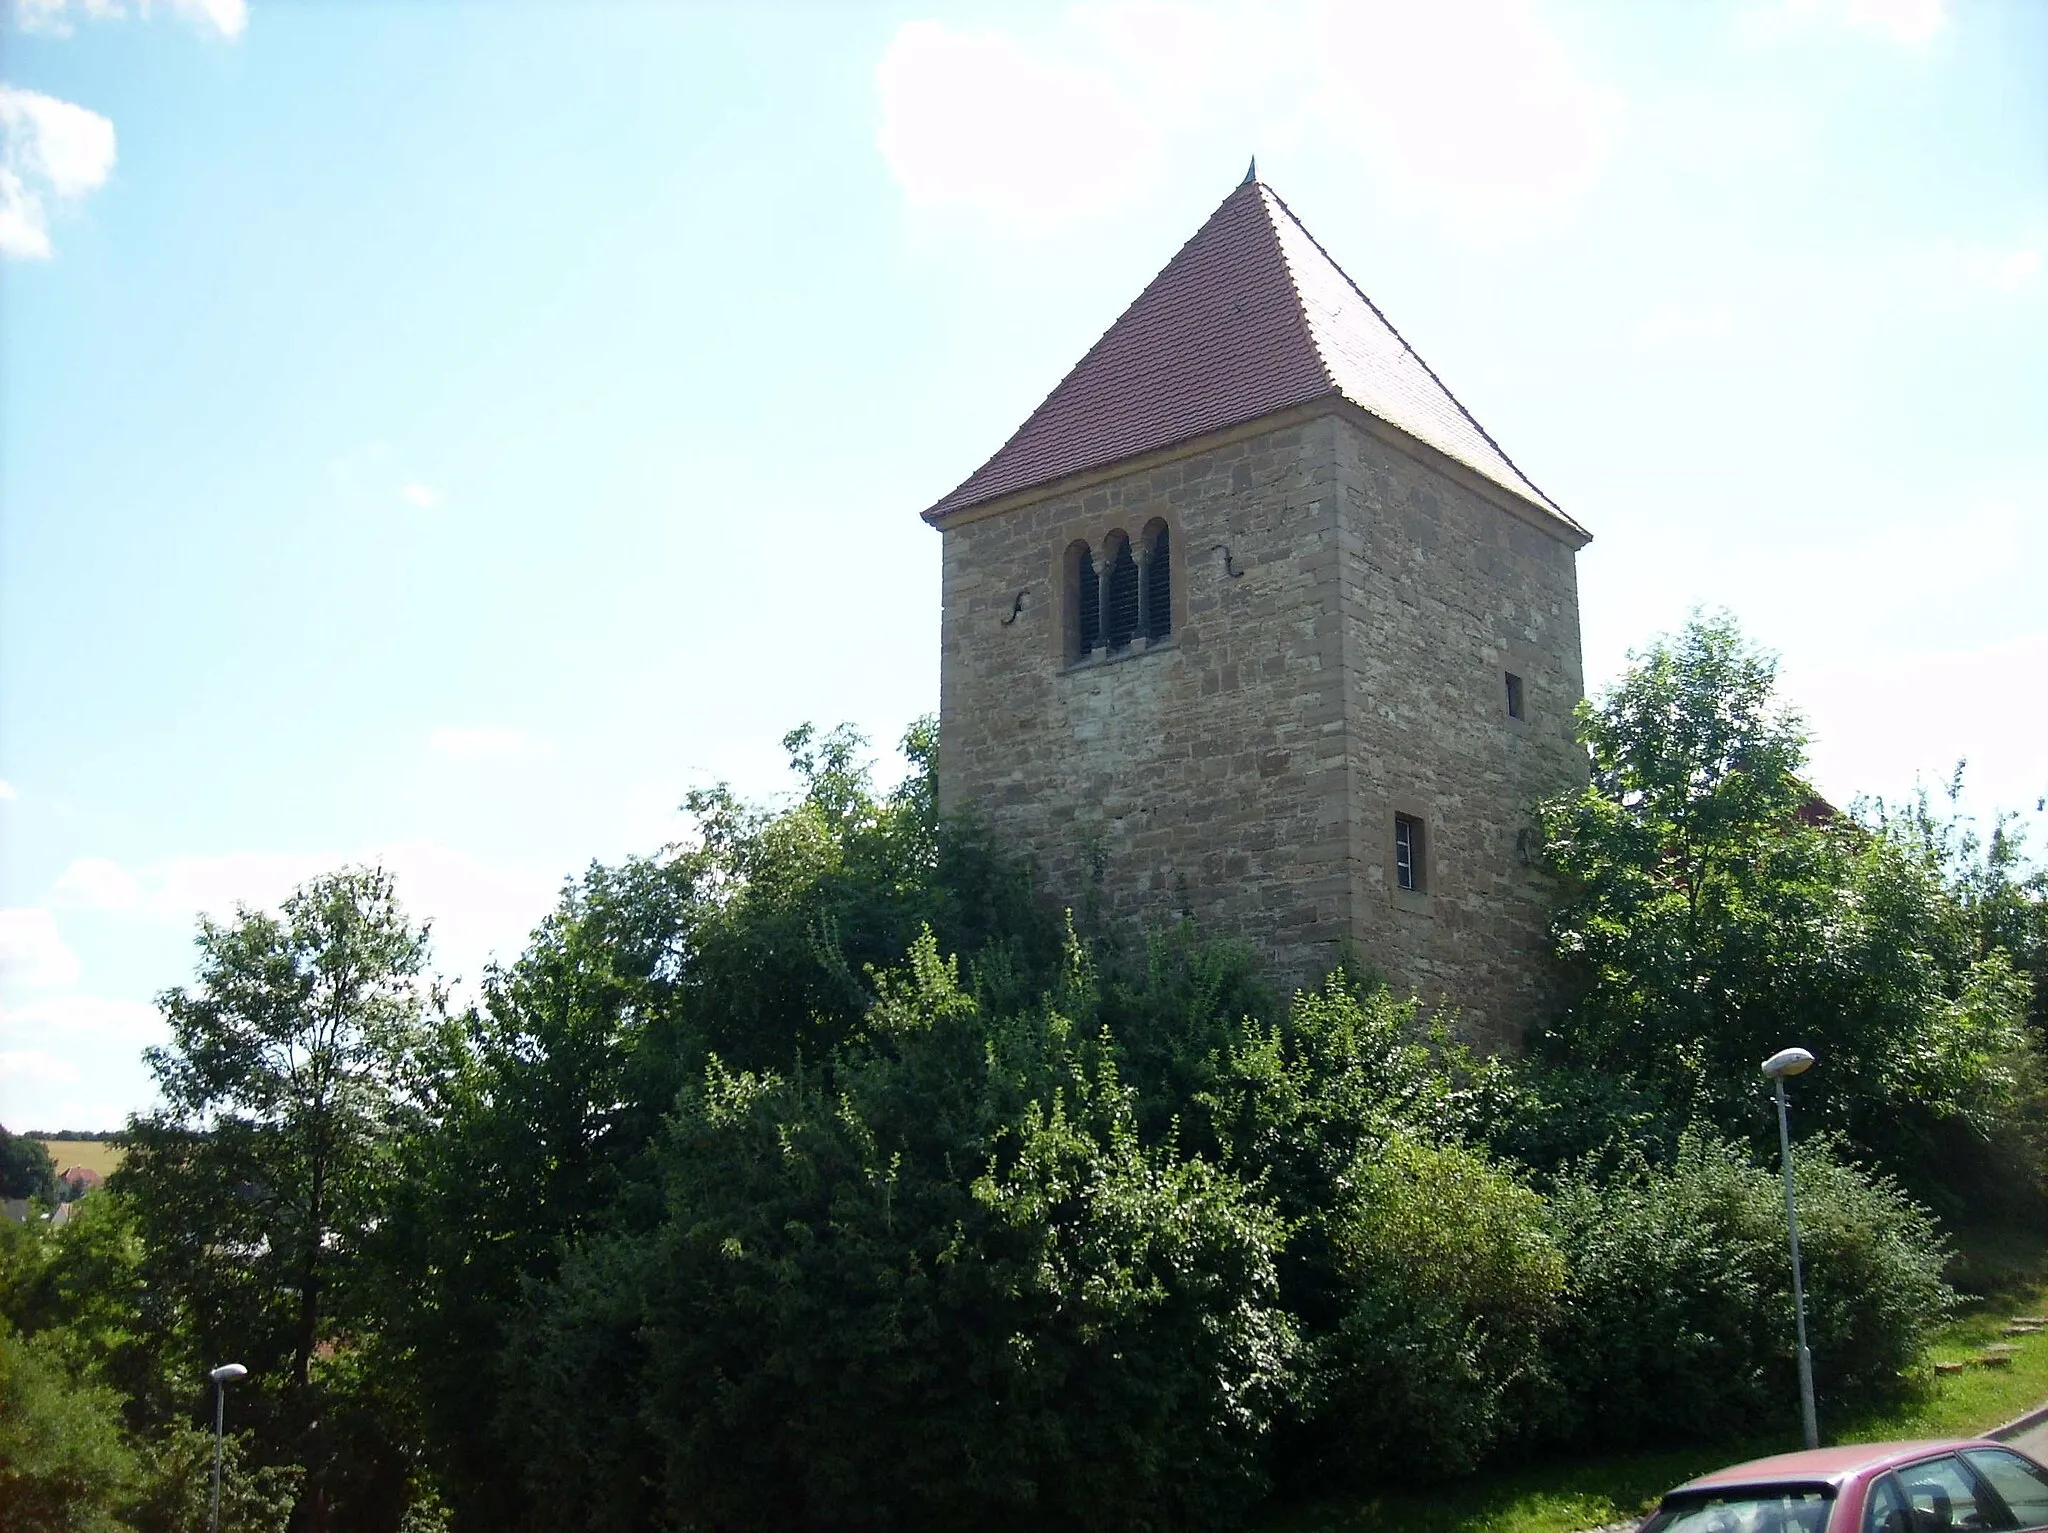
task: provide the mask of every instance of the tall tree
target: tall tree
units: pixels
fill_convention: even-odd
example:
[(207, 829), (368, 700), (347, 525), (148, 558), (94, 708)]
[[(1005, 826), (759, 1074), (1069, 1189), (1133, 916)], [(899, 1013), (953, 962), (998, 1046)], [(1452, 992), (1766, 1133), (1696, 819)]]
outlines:
[(58, 1199), (55, 1164), (47, 1148), (40, 1141), (11, 1133), (0, 1126), (0, 1195), (9, 1198), (34, 1198), (53, 1203)]
[(2024, 1109), (2036, 1054), (2024, 1023), (2030, 988), (2003, 947), (1981, 943), (1936, 860), (1899, 836), (1834, 811), (1804, 782), (1805, 737), (1797, 717), (1777, 701), (1775, 660), (1746, 641), (1730, 617), (1696, 618), (1675, 638), (1654, 644), (1581, 720), (1593, 767), (1588, 788), (1545, 806), (1548, 848), (1562, 885), (1555, 936), (1578, 981), (1570, 1009), (1543, 1041), (1550, 1056), (1643, 1086), (1674, 1120), (1700, 1119), (1766, 1137), (1771, 1121), (1756, 1062), (1788, 1043), (1812, 1047), (1824, 1063), (1801, 1087), (1802, 1106), (1946, 1207), (1965, 1199), (1958, 1177), (1991, 1174), (1981, 1154)]
[(173, 1042), (146, 1055), (164, 1101), (161, 1110), (130, 1120), (130, 1153), (117, 1179), (138, 1210), (161, 1328), (186, 1330), (203, 1360), (241, 1360), (253, 1372), (237, 1403), (257, 1415), (270, 1450), (303, 1462), (310, 1471), (302, 1520), (317, 1525), (336, 1492), (334, 1463), (388, 1460), (392, 1455), (360, 1442), (339, 1456), (326, 1429), (330, 1406), (367, 1372), (350, 1359), (374, 1342), (360, 1252), (390, 1203), (397, 1146), (432, 1121), (434, 1083), (442, 1074), (440, 999), (427, 974), (427, 932), (407, 921), (387, 872), (353, 867), (318, 878), (291, 895), (277, 915), (242, 908), (231, 923), (200, 922), (197, 983), (159, 998)]

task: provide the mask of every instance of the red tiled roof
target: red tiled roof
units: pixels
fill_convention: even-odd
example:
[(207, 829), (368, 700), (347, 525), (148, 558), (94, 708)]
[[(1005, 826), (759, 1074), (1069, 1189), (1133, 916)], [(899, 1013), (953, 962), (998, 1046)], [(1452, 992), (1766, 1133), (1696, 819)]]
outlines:
[(1489, 478), (1582, 535), (1583, 531), (1522, 474), (1268, 187), (1249, 178), (1232, 193), (999, 451), (961, 485), (923, 514), (929, 520), (1315, 400), (1341, 397)]

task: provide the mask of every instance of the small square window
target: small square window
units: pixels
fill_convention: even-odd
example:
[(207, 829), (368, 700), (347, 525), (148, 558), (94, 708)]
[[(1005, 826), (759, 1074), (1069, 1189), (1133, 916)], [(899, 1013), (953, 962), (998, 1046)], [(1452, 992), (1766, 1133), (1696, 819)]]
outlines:
[(1524, 719), (1524, 693), (1522, 677), (1508, 672), (1505, 677), (1506, 689), (1507, 712), (1510, 719)]
[(1422, 891), (1425, 887), (1424, 869), (1425, 865), (1424, 825), (1420, 819), (1398, 813), (1395, 818), (1395, 871), (1398, 888), (1408, 891)]

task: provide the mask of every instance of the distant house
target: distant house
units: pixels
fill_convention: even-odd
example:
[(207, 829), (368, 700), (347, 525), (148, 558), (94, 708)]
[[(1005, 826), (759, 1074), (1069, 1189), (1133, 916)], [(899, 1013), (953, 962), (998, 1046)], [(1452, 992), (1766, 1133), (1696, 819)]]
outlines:
[(60, 1173), (58, 1177), (61, 1202), (68, 1203), (104, 1184), (104, 1177), (98, 1172), (84, 1165), (74, 1165)]

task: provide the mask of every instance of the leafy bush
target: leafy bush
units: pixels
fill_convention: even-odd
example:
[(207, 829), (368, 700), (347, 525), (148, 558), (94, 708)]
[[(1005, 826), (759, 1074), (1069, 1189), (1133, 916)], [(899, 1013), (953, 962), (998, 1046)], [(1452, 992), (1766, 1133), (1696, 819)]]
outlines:
[(59, 1195), (55, 1164), (48, 1149), (40, 1141), (12, 1133), (0, 1126), (0, 1197), (36, 1199), (46, 1203), (56, 1203)]
[[(192, 1533), (209, 1526), (216, 1439), (212, 1429), (181, 1425), (153, 1440), (142, 1450), (143, 1485), (125, 1513), (125, 1526), (135, 1533)], [(294, 1466), (255, 1467), (250, 1461), (251, 1433), (228, 1433), (222, 1441), (222, 1474), (219, 1526), (223, 1533), (286, 1533), (304, 1474)]]
[[(1605, 1180), (1563, 1177), (1552, 1199), (1552, 1218), (1570, 1270), (1550, 1364), (1570, 1413), (1558, 1426), (1565, 1434), (1606, 1447), (1657, 1441), (1713, 1441), (1753, 1431), (1798, 1409), (1791, 1276), (1781, 1179), (1735, 1143), (1688, 1133), (1668, 1170), (1642, 1162)], [(1825, 1141), (1794, 1152), (1816, 1392), (1824, 1407), (1857, 1404), (1898, 1390), (1929, 1329), (1943, 1317), (1952, 1299), (1940, 1276), (1948, 1253), (1928, 1214), (1887, 1179), (1861, 1170)]]
[(119, 1510), (140, 1479), (140, 1466), (120, 1427), (120, 1399), (111, 1389), (77, 1377), (54, 1338), (23, 1338), (0, 1324), (0, 1500), (9, 1533), (120, 1533)]
[(1334, 1330), (1316, 1340), (1308, 1373), (1314, 1439), (1327, 1461), (1354, 1476), (1388, 1470), (1439, 1476), (1471, 1470), (1513, 1427), (1539, 1392), (1544, 1338), (1564, 1289), (1565, 1263), (1548, 1236), (1542, 1199), (1473, 1149), (1427, 1143), (1400, 1132), (1356, 1163), (1330, 1219), (1337, 1270), (1349, 1304)]
[[(582, 1434), (587, 1411), (571, 1409), (542, 1481), (578, 1481), (577, 1469), (638, 1463), (669, 1516), (687, 1526), (1137, 1528), (1223, 1521), (1260, 1491), (1260, 1445), (1279, 1399), (1293, 1334), (1275, 1302), (1281, 1224), (1224, 1171), (1138, 1140), (1131, 1098), (1102, 1049), (1053, 1009), (989, 1018), (926, 934), (903, 972), (881, 976), (864, 1046), (844, 1051), (828, 1068), (779, 1074), (730, 1071), (715, 1061), (682, 1100), (661, 1156), (668, 1214), (651, 1234), (596, 1243), (573, 1263), (529, 1330), (535, 1393), (512, 1406), (560, 1422), (550, 1379), (644, 1398), (632, 1421)], [(598, 1525), (627, 1525), (642, 1508), (615, 1505)]]

